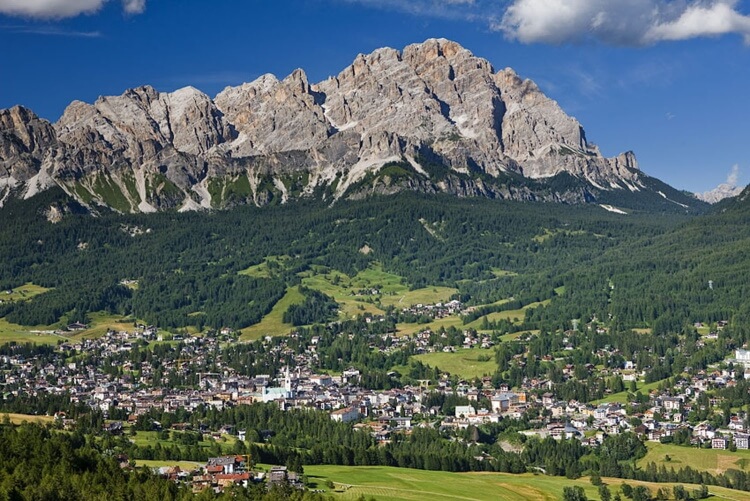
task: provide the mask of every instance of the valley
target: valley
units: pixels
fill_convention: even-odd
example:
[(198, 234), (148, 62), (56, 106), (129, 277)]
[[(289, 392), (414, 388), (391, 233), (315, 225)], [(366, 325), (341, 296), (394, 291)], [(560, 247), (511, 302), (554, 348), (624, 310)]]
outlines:
[[(200, 486), (206, 460), (240, 454), (305, 475), (308, 488), (345, 498), (371, 495), (385, 499), (408, 499), (428, 493), (451, 497), (415, 484), (388, 490), (403, 469), (486, 472), (488, 485), (474, 480), (477, 499), (502, 484), (507, 496), (558, 498), (566, 486), (596, 496), (600, 488), (585, 480), (588, 476), (619, 477), (606, 482), (615, 494), (625, 482), (671, 493), (676, 482), (723, 497), (721, 486), (745, 490), (748, 394), (741, 358), (746, 335), (742, 249), (750, 237), (743, 223), (746, 205), (737, 199), (704, 216), (631, 212), (627, 217), (592, 206), (544, 206), (525, 203), (402, 194), (323, 206), (311, 201), (203, 214), (91, 215), (66, 210), (73, 202), (54, 189), (28, 201), (13, 201), (1, 210), (14, 215), (0, 236), (4, 256), (0, 276), (6, 300), (0, 305), (1, 358), (8, 393), (0, 408), (19, 424), (25, 415), (40, 416), (65, 429), (86, 429), (137, 464), (179, 465)], [(51, 205), (67, 215), (54, 224), (42, 215)], [(379, 468), (371, 482), (357, 480), (364, 467)], [(245, 465), (258, 482), (272, 470)], [(526, 480), (517, 473), (543, 472)], [(32, 396), (47, 387), (45, 398)]]
[[(303, 2), (278, 17), (286, 24), (225, 29), (235, 18), (199, 20), (212, 31), (161, 35), (191, 20), (171, 15), (147, 50), (139, 46), (146, 0), (0, 3), (0, 18), (22, 16), (22, 24), (3, 22), (0, 38), (28, 37), (5, 54), (11, 70), (36, 63), (33, 71), (10, 71), (2, 96), (18, 87), (12, 81), (57, 67), (56, 84), (86, 65), (97, 44), (111, 44), (87, 85), (47, 92), (61, 102), (53, 121), (20, 104), (0, 110), (0, 499), (256, 500), (561, 499), (568, 501), (750, 499), (750, 188), (738, 187), (742, 172), (728, 139), (745, 124), (741, 98), (730, 102), (741, 123), (711, 112), (736, 75), (701, 80), (697, 68), (719, 73), (720, 57), (700, 66), (701, 51), (659, 53), (652, 45), (695, 37), (714, 39), (728, 29), (750, 39), (738, 2), (673, 2), (617, 6), (590, 2), (474, 2), (368, 2)], [(541, 47), (517, 52), (484, 45), (493, 62), (444, 37), (380, 49), (366, 28), (396, 8), (399, 44), (444, 23), (488, 23), (481, 38), (502, 31), (505, 43), (557, 43), (554, 58), (534, 62)], [(724, 184), (701, 194), (678, 189), (641, 169), (634, 152), (621, 148), (622, 138), (649, 144), (643, 166), (684, 182), (707, 183), (710, 168), (735, 161)], [(306, 19), (320, 10), (338, 21), (339, 10), (360, 15), (326, 31)], [(613, 36), (617, 51), (578, 57), (590, 42)], [(571, 111), (606, 126), (596, 145)], [(265, 1), (253, 6), (253, 20), (283, 5)], [(504, 65), (514, 61), (540, 78), (537, 83)], [(114, 12), (122, 19), (97, 28), (93, 20)], [(128, 43), (120, 43), (114, 25), (128, 23)], [(693, 94), (675, 89), (694, 80), (702, 87)], [(638, 62), (625, 54), (638, 49), (651, 55)], [(206, 83), (211, 95), (187, 84), (187, 80)], [(287, 49), (295, 58), (265, 58)], [(356, 45), (369, 51), (340, 57)], [(58, 42), (35, 46), (31, 36)], [(740, 56), (725, 65), (739, 72)], [(189, 66), (178, 67), (191, 45)], [(263, 64), (287, 76), (260, 72)], [(36, 64), (52, 53), (59, 61)], [(233, 33), (243, 37), (213, 45)], [(314, 25), (314, 36), (297, 36)], [(149, 1), (149, 11), (167, 8)], [(306, 55), (309, 71), (297, 67)]]

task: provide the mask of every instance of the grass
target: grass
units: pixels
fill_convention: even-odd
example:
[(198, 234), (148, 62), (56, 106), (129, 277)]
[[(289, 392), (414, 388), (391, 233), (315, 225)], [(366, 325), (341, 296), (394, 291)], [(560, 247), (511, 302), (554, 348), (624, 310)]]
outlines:
[(11, 423), (15, 425), (21, 424), (25, 422), (31, 423), (42, 424), (50, 424), (54, 422), (54, 416), (38, 415), (32, 415), (12, 413), (0, 413), (0, 422), (1, 422), (8, 418)]
[(88, 322), (89, 328), (73, 336), (75, 338), (93, 339), (101, 337), (106, 334), (108, 330), (121, 331), (134, 331), (133, 319), (125, 319), (120, 315), (112, 315), (105, 312), (95, 312), (88, 315)]
[(569, 236), (575, 236), (586, 235), (587, 232), (580, 230), (562, 230), (558, 229), (552, 230), (545, 228), (543, 234), (537, 235), (531, 239), (537, 243), (541, 244), (554, 237), (561, 234)]
[(377, 296), (356, 296), (356, 291), (367, 287), (363, 285), (359, 287), (351, 285), (355, 280), (342, 273), (334, 270), (324, 274), (312, 273), (306, 273), (302, 280), (302, 284), (309, 288), (317, 290), (333, 298), (339, 305), (340, 316), (347, 318), (355, 317), (360, 314), (368, 313), (376, 315), (384, 313), (381, 309), (374, 304)]
[[(596, 405), (603, 403), (627, 403), (628, 394), (631, 392), (627, 388), (624, 392), (614, 393), (600, 400), (592, 401), (591, 404)], [(636, 391), (639, 391), (643, 394), (648, 394), (653, 390), (658, 388), (659, 384), (663, 382), (663, 380), (648, 383), (648, 384), (638, 381), (636, 384)], [(625, 382), (626, 387), (630, 386), (630, 382)]]
[(479, 331), (485, 317), (489, 321), (509, 320), (516, 324), (520, 323), (525, 317), (526, 310), (548, 305), (551, 300), (544, 300), (546, 301), (532, 303), (521, 308), (520, 309), (495, 312), (480, 318), (464, 326), (464, 328), (473, 328)]
[(433, 331), (437, 331), (442, 327), (446, 329), (453, 327), (460, 329), (466, 328), (463, 323), (462, 319), (458, 316), (450, 316), (424, 324), (408, 323), (401, 323), (397, 325), (397, 332), (399, 336), (406, 336), (411, 335), (429, 328)]
[[(458, 376), (465, 379), (472, 379), (486, 375), (490, 375), (496, 372), (498, 367), (494, 359), (494, 351), (490, 349), (460, 349), (452, 353), (438, 352), (412, 356), (412, 359), (420, 361), (425, 364), (442, 370)], [(489, 360), (480, 360), (480, 359), (489, 357)]]
[(451, 296), (457, 293), (457, 289), (448, 287), (428, 287), (420, 289), (411, 290), (389, 296), (383, 296), (381, 299), (381, 305), (388, 306), (392, 305), (400, 308), (412, 306), (420, 304), (435, 304), (439, 302), (445, 303), (450, 300)]
[(51, 290), (31, 283), (27, 283), (25, 284), (10, 290), (10, 294), (6, 291), (0, 291), (0, 301), (25, 301)]
[[(677, 470), (688, 466), (697, 470), (704, 471), (714, 474), (725, 472), (728, 468), (750, 472), (750, 450), (740, 450), (733, 452), (726, 450), (703, 449), (651, 442), (647, 442), (648, 454), (638, 462), (638, 466), (644, 468), (651, 462), (655, 463), (658, 469), (663, 465), (668, 469), (673, 468)], [(665, 460), (668, 455), (670, 460)]]
[(493, 267), (491, 270), (493, 275), (498, 278), (504, 277), (508, 277), (517, 276), (517, 273), (499, 268)]
[[(383, 306), (394, 306), (398, 308), (404, 308), (420, 304), (432, 304), (448, 301), (451, 296), (457, 292), (456, 288), (442, 287), (427, 287), (410, 291), (401, 276), (384, 271), (379, 264), (375, 264), (353, 276), (349, 277), (342, 273), (334, 270), (326, 273), (308, 273), (303, 279), (303, 284), (308, 287), (316, 289), (332, 297), (338, 302), (342, 304), (342, 314), (347, 317), (367, 312), (378, 314), (384, 312), (374, 303), (379, 303)], [(359, 291), (377, 289), (380, 293), (372, 295), (357, 295)]]
[(49, 344), (57, 344), (60, 340), (64, 341), (66, 338), (49, 333), (55, 327), (47, 326), (38, 326), (32, 327), (19, 325), (8, 322), (4, 317), (0, 319), (0, 344), (13, 342), (20, 343)]
[(179, 461), (157, 460), (145, 460), (139, 459), (135, 460), (136, 466), (143, 466), (151, 468), (172, 467), (177, 466), (186, 471), (191, 471), (196, 469), (205, 465), (205, 463), (189, 461)]
[[(175, 445), (181, 448), (186, 447), (171, 439), (167, 440), (158, 439), (159, 432), (153, 431), (138, 431), (134, 437), (126, 433), (126, 437), (139, 447), (154, 446), (158, 443), (163, 447), (171, 447)], [(221, 439), (215, 441), (211, 440), (206, 440), (198, 442), (198, 447), (207, 448), (216, 443), (220, 445), (224, 453), (229, 453), (236, 442), (237, 438), (229, 435), (222, 435)], [(173, 463), (168, 462), (164, 462), (159, 466), (170, 465)]]
[[(391, 467), (354, 467), (311, 465), (305, 467), (305, 473), (315, 489), (324, 489), (336, 499), (353, 500), (362, 496), (366, 498), (374, 497), (379, 501), (401, 501), (430, 499), (434, 501), (456, 499), (471, 501), (493, 499), (508, 501), (535, 500), (545, 501), (562, 499), (564, 486), (581, 486), (589, 499), (599, 499), (598, 488), (592, 485), (587, 477), (574, 480), (561, 477), (527, 474), (516, 475), (501, 473), (456, 473), (395, 468)], [(608, 478), (603, 479), (614, 495), (625, 482), (632, 486), (645, 485), (654, 493), (657, 489), (665, 487), (671, 491), (673, 484), (660, 484)], [(719, 499), (738, 500), (747, 499), (747, 493), (711, 486), (708, 491)], [(334, 482), (334, 489), (328, 489), (326, 485), (328, 481)], [(698, 487), (685, 485), (688, 490)]]
[(299, 291), (297, 286), (287, 288), (286, 294), (275, 304), (270, 313), (263, 318), (260, 323), (253, 325), (242, 330), (241, 340), (255, 340), (265, 336), (280, 336), (288, 334), (293, 328), (292, 324), (283, 323), (283, 315), (291, 305), (303, 303), (305, 298)]
[[(279, 269), (283, 269), (285, 262), (292, 258), (288, 256), (268, 256), (260, 263), (249, 267), (239, 272), (240, 275), (245, 275), (254, 278), (270, 278), (273, 274), (272, 267), (276, 267), (273, 265), (278, 265)], [(269, 266), (269, 263), (273, 263), (274, 264)]]

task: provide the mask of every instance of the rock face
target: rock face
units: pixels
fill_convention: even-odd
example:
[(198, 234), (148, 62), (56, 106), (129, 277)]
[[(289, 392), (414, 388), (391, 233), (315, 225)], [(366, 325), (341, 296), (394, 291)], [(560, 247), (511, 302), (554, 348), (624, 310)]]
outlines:
[(4, 201), (13, 191), (28, 197), (56, 183), (91, 209), (100, 204), (124, 212), (227, 207), (243, 203), (266, 204), (301, 196), (318, 196), (330, 200), (409, 190), (524, 200), (544, 200), (570, 203), (595, 201), (608, 193), (646, 191), (649, 178), (640, 172), (632, 152), (606, 159), (587, 139), (580, 124), (540, 91), (533, 82), (519, 78), (510, 68), (496, 72), (488, 61), (477, 57), (453, 41), (435, 39), (406, 47), (403, 51), (386, 48), (358, 57), (337, 76), (313, 85), (301, 69), (282, 80), (266, 74), (253, 82), (225, 89), (213, 99), (191, 87), (163, 94), (148, 86), (126, 91), (122, 96), (100, 98), (93, 104), (72, 102), (54, 127), (20, 106), (0, 112), (0, 196)]
[(34, 189), (38, 191), (52, 185), (51, 180), (44, 180), (43, 164), (48, 156), (53, 156), (56, 143), (55, 131), (49, 122), (38, 117), (28, 109), (18, 106), (5, 110), (0, 110), (0, 206), (6, 200), (12, 189), (20, 186), (27, 191)]

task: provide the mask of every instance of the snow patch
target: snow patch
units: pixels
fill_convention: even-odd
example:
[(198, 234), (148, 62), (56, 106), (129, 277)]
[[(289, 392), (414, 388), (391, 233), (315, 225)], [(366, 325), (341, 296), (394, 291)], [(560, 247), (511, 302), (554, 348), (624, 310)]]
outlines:
[(625, 215), (628, 215), (628, 213), (622, 210), (610, 205), (604, 204), (600, 204), (600, 208), (601, 207), (606, 210), (613, 213)]
[(675, 201), (668, 198), (663, 192), (660, 191), (656, 192), (663, 197), (666, 200), (684, 208), (689, 208), (689, 206)]

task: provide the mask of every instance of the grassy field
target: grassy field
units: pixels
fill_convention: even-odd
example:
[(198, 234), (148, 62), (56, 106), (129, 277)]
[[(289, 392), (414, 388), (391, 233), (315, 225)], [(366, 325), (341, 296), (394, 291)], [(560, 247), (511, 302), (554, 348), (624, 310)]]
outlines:
[[(594, 405), (597, 405), (601, 403), (627, 403), (627, 398), (630, 391), (626, 389), (625, 391), (609, 395), (603, 399), (590, 402)], [(662, 381), (657, 381), (646, 384), (638, 380), (636, 387), (636, 391), (639, 391), (643, 394), (647, 394), (658, 387)], [(626, 388), (630, 386), (630, 382), (625, 383)]]
[[(171, 439), (167, 440), (159, 439), (159, 432), (153, 431), (138, 431), (135, 436), (126, 435), (132, 442), (140, 447), (144, 447), (149, 445), (154, 446), (158, 443), (163, 447), (171, 447), (175, 445), (181, 447), (185, 447)], [(226, 454), (231, 450), (237, 440), (236, 437), (228, 435), (222, 435), (222, 438), (216, 441), (202, 441), (198, 442), (198, 446), (202, 448), (207, 448), (217, 442)], [(164, 463), (159, 466), (169, 465), (169, 461)]]
[[(502, 319), (506, 319), (516, 324), (520, 323), (524, 319), (526, 310), (529, 309), (548, 305), (551, 300), (547, 300), (530, 304), (520, 309), (497, 312), (479, 318), (467, 324), (463, 323), (462, 319), (458, 316), (447, 317), (423, 324), (410, 324), (402, 323), (397, 325), (397, 331), (400, 336), (405, 336), (413, 334), (429, 328), (433, 331), (438, 331), (441, 327), (447, 329), (451, 326), (461, 330), (472, 328), (480, 332), (485, 317), (490, 321), (497, 321)], [(497, 303), (507, 302), (507, 300), (502, 300)], [(518, 337), (519, 333), (514, 336)]]
[(340, 310), (340, 316), (344, 318), (351, 318), (360, 314), (369, 313), (376, 315), (384, 312), (373, 303), (377, 300), (377, 296), (356, 296), (355, 291), (366, 288), (364, 285), (357, 287), (351, 285), (354, 280), (342, 273), (334, 270), (326, 273), (306, 273), (302, 280), (302, 284), (309, 288), (317, 290), (333, 298), (339, 304)]
[(73, 338), (82, 338), (91, 339), (98, 338), (104, 335), (107, 331), (111, 329), (115, 331), (134, 331), (134, 319), (123, 319), (121, 315), (111, 315), (105, 312), (95, 312), (88, 315), (88, 321), (89, 328), (74, 335)]
[[(441, 352), (418, 355), (411, 358), (418, 360), (425, 364), (451, 373), (465, 379), (471, 379), (485, 375), (493, 375), (497, 370), (497, 365), (494, 359), (494, 351), (490, 349), (460, 349), (453, 353), (447, 353)], [(479, 360), (489, 357), (489, 360)]]
[(21, 343), (50, 344), (55, 344), (66, 339), (61, 336), (54, 335), (47, 332), (54, 330), (54, 327), (46, 326), (40, 326), (32, 327), (22, 326), (8, 322), (5, 318), (0, 318), (0, 344), (12, 342)]
[[(668, 469), (672, 468), (676, 470), (689, 466), (695, 469), (712, 473), (720, 473), (730, 469), (750, 471), (750, 450), (740, 450), (733, 452), (726, 450), (702, 449), (650, 442), (647, 442), (648, 452), (644, 458), (638, 461), (638, 466), (645, 468), (648, 463), (653, 462), (659, 467), (664, 466)], [(669, 455), (669, 461), (666, 460)]]
[(251, 266), (246, 269), (239, 272), (239, 274), (249, 276), (255, 278), (269, 278), (273, 273), (272, 268), (277, 267), (283, 268), (285, 262), (292, 258), (288, 256), (269, 256), (261, 263)]
[(265, 336), (279, 336), (288, 334), (294, 327), (290, 324), (283, 323), (283, 315), (290, 306), (294, 304), (300, 304), (304, 301), (304, 297), (299, 291), (296, 285), (288, 288), (286, 294), (275, 304), (270, 313), (263, 318), (260, 323), (253, 325), (242, 330), (241, 340), (254, 340), (259, 339)]
[(450, 327), (454, 327), (458, 329), (462, 329), (466, 327), (459, 316), (450, 316), (424, 324), (404, 323), (397, 324), (397, 332), (399, 336), (407, 336), (419, 332), (428, 328), (433, 331), (437, 331), (442, 327), (446, 329)]
[(54, 422), (54, 417), (50, 416), (42, 415), (33, 415), (10, 413), (0, 413), (0, 422), (8, 418), (12, 424), (20, 424), (24, 422), (42, 424), (50, 424)]
[[(521, 322), (525, 317), (526, 310), (548, 305), (551, 300), (544, 300), (546, 301), (532, 303), (523, 307), (523, 308), (515, 310), (511, 310), (496, 312), (485, 316), (490, 321), (509, 320), (515, 324)], [(485, 317), (482, 317), (466, 325), (465, 328), (473, 328), (479, 331)]]
[[(455, 473), (381, 467), (310, 466), (305, 466), (305, 473), (314, 484), (313, 488), (328, 490), (336, 499), (353, 500), (363, 496), (367, 498), (374, 497), (379, 501), (401, 501), (431, 499), (435, 501), (454, 499), (471, 501), (493, 499), (506, 501), (537, 500), (541, 501), (562, 499), (563, 489), (567, 486), (581, 486), (589, 499), (599, 499), (598, 488), (592, 485), (587, 477), (574, 480), (558, 477), (527, 474), (517, 475), (497, 473)], [(714, 495), (714, 499), (739, 500), (748, 499), (747, 493), (719, 487), (709, 487), (709, 492)], [(627, 481), (630, 486), (645, 485), (654, 493), (662, 486), (671, 490), (674, 484), (661, 484)], [(619, 491), (622, 480), (605, 478), (604, 482), (608, 485), (613, 495)], [(334, 490), (327, 489), (326, 484), (330, 479), (334, 484)], [(689, 489), (697, 487), (685, 485)]]
[(419, 304), (434, 304), (440, 302), (444, 303), (448, 301), (453, 294), (457, 293), (457, 289), (453, 288), (437, 286), (405, 291), (394, 295), (384, 296), (381, 299), (381, 304), (388, 306), (392, 305), (398, 308), (408, 307)]
[[(384, 271), (380, 266), (376, 264), (352, 277), (334, 270), (323, 273), (308, 273), (303, 279), (303, 284), (308, 287), (313, 288), (333, 297), (336, 301), (342, 304), (342, 314), (347, 317), (366, 312), (377, 314), (383, 311), (373, 303), (379, 303), (383, 306), (395, 306), (399, 309), (419, 304), (432, 304), (448, 301), (451, 296), (456, 293), (457, 289), (446, 287), (429, 287), (413, 290), (403, 283), (402, 277)], [(377, 289), (380, 294), (370, 295), (356, 295), (361, 291), (373, 290)]]
[(504, 277), (508, 277), (517, 276), (517, 273), (499, 268), (493, 267), (491, 270), (493, 275), (498, 278)]
[(10, 294), (6, 291), (0, 291), (0, 301), (25, 301), (50, 290), (46, 288), (30, 283), (28, 283), (10, 290)]
[(136, 466), (143, 466), (151, 468), (156, 468), (177, 466), (186, 471), (192, 471), (200, 467), (205, 465), (205, 463), (188, 461), (146, 460), (139, 459), (135, 460)]

